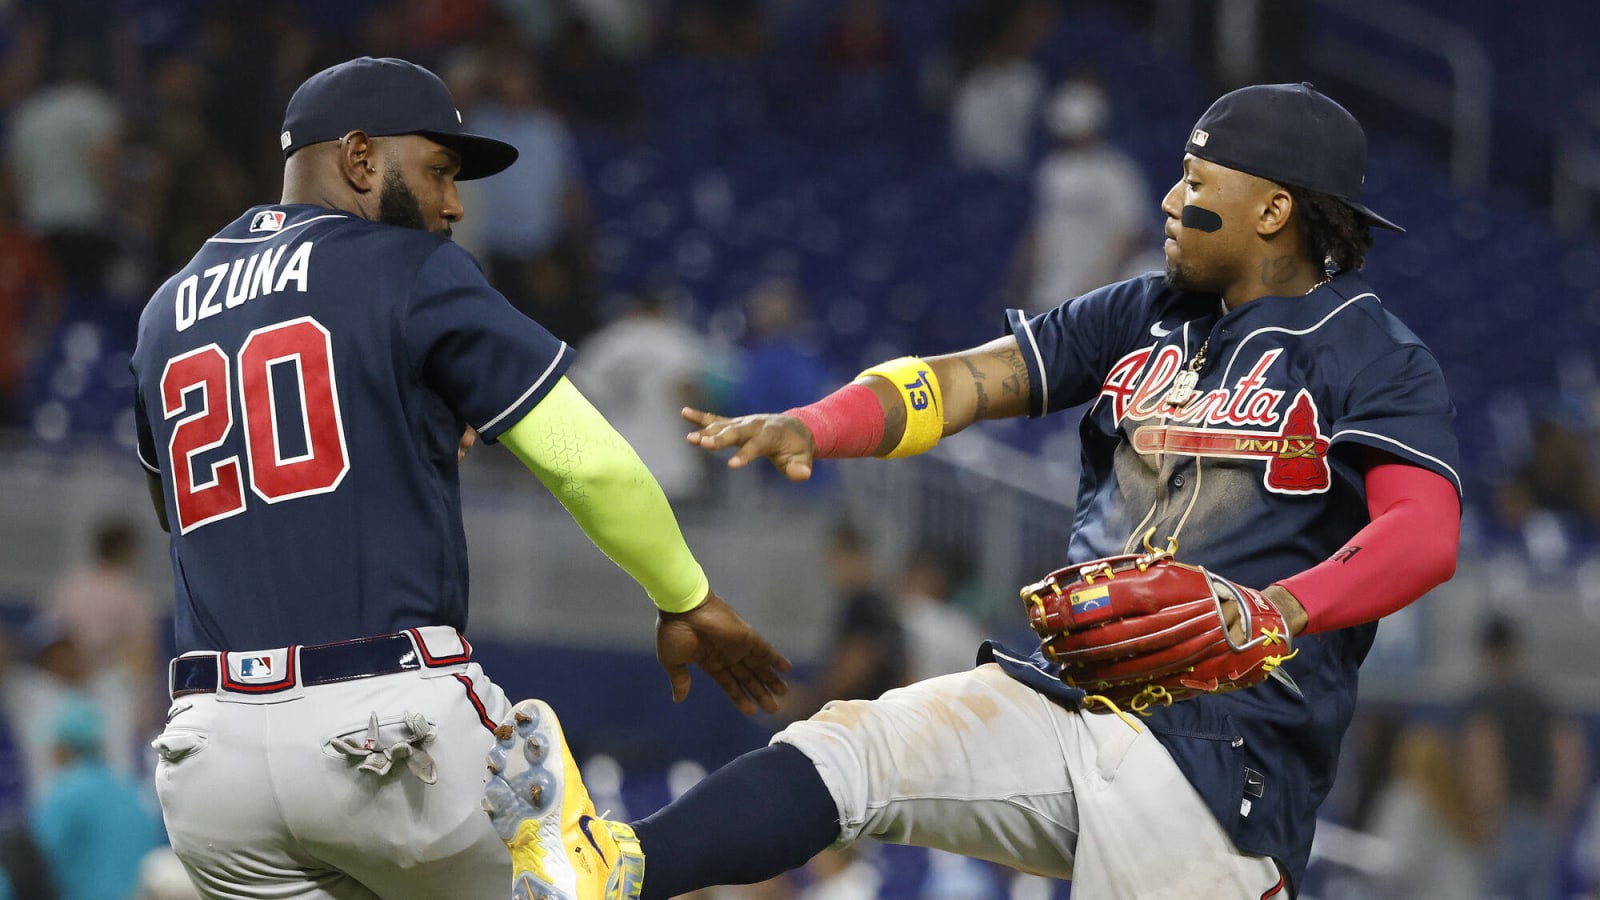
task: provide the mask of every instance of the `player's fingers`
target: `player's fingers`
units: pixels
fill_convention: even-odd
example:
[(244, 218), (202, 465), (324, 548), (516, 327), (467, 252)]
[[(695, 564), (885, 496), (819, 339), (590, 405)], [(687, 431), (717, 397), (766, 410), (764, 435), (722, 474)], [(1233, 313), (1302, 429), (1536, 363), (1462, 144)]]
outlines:
[(692, 680), (690, 673), (686, 665), (663, 665), (668, 675), (674, 702), (682, 702), (689, 694)]
[[(752, 431), (740, 429), (736, 439), (739, 445), (738, 451), (729, 459), (728, 464), (730, 468), (740, 468), (759, 458), (772, 457), (782, 472), (784, 467), (778, 463), (781, 452), (774, 440), (771, 432), (763, 430)], [(732, 446), (731, 442), (724, 437), (735, 429), (729, 429), (716, 437), (723, 442), (721, 446)]]
[(740, 693), (751, 700), (763, 710), (772, 713), (778, 711), (778, 703), (776, 698), (766, 685), (758, 670), (748, 666), (736, 665), (730, 670)]
[(724, 419), (712, 422), (689, 435), (689, 442), (707, 450), (719, 450), (734, 446), (744, 446), (758, 431), (748, 421)]
[(687, 421), (695, 425), (704, 427), (722, 419), (719, 415), (685, 406), (681, 409), (680, 414)]
[(745, 685), (727, 668), (708, 670), (708, 673), (742, 714), (749, 715), (755, 713), (756, 705), (745, 689)]
[(782, 462), (774, 460), (774, 466), (789, 480), (793, 482), (803, 482), (809, 479), (813, 473), (813, 469), (809, 460), (791, 458)]

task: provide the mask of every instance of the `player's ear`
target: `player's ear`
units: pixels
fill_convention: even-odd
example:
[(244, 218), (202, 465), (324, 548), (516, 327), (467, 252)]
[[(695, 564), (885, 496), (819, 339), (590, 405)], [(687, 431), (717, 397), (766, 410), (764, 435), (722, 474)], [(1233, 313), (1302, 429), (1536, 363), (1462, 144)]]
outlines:
[(339, 156), (341, 173), (345, 180), (358, 192), (369, 192), (378, 186), (375, 145), (372, 138), (362, 131), (355, 130), (346, 134), (339, 142), (340, 152)]
[(1265, 238), (1280, 232), (1287, 224), (1294, 210), (1294, 200), (1288, 190), (1278, 185), (1269, 183), (1270, 187), (1264, 196), (1262, 209), (1257, 224), (1258, 233)]

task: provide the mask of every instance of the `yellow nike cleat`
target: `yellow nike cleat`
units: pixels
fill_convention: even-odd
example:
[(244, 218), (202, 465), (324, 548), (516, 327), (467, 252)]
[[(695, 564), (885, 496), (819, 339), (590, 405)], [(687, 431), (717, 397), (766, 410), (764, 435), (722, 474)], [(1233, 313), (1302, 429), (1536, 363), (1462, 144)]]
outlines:
[(484, 807), (512, 856), (514, 900), (637, 900), (641, 889), (645, 858), (631, 826), (598, 818), (552, 708), (537, 698), (516, 704), (509, 719), (496, 728), (496, 746), (489, 752)]

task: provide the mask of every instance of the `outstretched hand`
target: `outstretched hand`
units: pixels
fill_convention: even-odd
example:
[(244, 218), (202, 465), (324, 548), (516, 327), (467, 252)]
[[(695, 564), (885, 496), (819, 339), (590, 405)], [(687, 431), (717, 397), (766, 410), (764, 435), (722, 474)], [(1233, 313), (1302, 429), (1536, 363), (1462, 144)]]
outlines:
[(751, 715), (759, 708), (770, 714), (778, 710), (778, 698), (788, 692), (788, 686), (780, 675), (791, 670), (791, 663), (714, 592), (709, 592), (705, 603), (685, 613), (659, 613), (656, 627), (656, 649), (658, 660), (669, 676), (674, 702), (681, 702), (689, 693), (692, 679), (687, 665), (693, 663), (713, 679), (743, 714)]
[(799, 419), (784, 414), (758, 414), (729, 418), (686, 407), (681, 412), (683, 419), (699, 427), (686, 436), (690, 443), (710, 452), (732, 447), (738, 450), (727, 462), (729, 468), (740, 468), (761, 457), (767, 457), (777, 470), (791, 481), (800, 482), (811, 478), (815, 447), (811, 433)]

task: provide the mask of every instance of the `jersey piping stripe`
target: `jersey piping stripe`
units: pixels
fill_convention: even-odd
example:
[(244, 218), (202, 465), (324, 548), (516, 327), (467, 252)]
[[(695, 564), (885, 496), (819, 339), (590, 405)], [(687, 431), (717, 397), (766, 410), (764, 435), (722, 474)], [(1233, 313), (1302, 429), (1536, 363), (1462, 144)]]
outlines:
[(535, 382), (520, 396), (497, 416), (476, 429), (480, 432), (488, 431), (517, 408), (543, 385), (557, 365), (565, 358), (568, 348), (567, 342), (562, 341), (560, 349), (554, 357), (547, 368)]
[(1455, 470), (1438, 458), (1418, 450), (1387, 436), (1358, 429), (1346, 429), (1336, 433), (1329, 438), (1330, 445), (1346, 435), (1358, 435), (1387, 443), (1403, 450), (1419, 458), (1427, 460), (1435, 464), (1448, 473), (1459, 494), (1462, 490), (1460, 479)]
[(139, 462), (152, 474), (159, 475), (160, 471), (157, 466), (151, 463), (144, 458), (142, 447), (136, 447), (136, 456)]
[(285, 227), (277, 231), (259, 237), (245, 238), (227, 238), (215, 237), (209, 238), (207, 242), (242, 244), (265, 242), (281, 236), (293, 230), (318, 221), (334, 219), (346, 219), (351, 217), (346, 215), (330, 214), (328, 215), (319, 215)]
[(1286, 878), (1281, 874), (1277, 883), (1267, 891), (1261, 895), (1261, 900), (1268, 900), (1279, 895), (1286, 888)]
[(1006, 660), (1013, 663), (1038, 668), (1032, 659), (1022, 659), (1015, 657), (1003, 652), (991, 643), (990, 652), (994, 657)]
[(495, 732), (497, 725), (489, 718), (485, 707), (481, 700), (476, 694), (470, 678), (461, 674), (456, 674), (452, 676), (463, 685), (469, 702), (474, 706), (480, 721), (491, 733)]
[(1035, 368), (1039, 373), (1041, 403), (1036, 415), (1043, 415), (1049, 411), (1048, 391), (1049, 387), (1041, 354), (1031, 327), (1031, 323), (1025, 318), (1019, 316), (1019, 320), (1023, 333), (1027, 336), (1030, 350), (1035, 364)]
[[(1304, 335), (1318, 329), (1349, 306), (1364, 298), (1371, 298), (1381, 304), (1381, 299), (1373, 292), (1369, 291), (1350, 298), (1330, 312), (1322, 319), (1305, 329), (1298, 330), (1275, 326), (1264, 327), (1245, 335), (1236, 346), (1223, 373), (1223, 383), (1227, 384), (1234, 363), (1243, 349), (1245, 343), (1257, 335), (1273, 331), (1296, 335)], [(1415, 449), (1390, 437), (1356, 429), (1346, 429), (1329, 437), (1330, 445), (1342, 435), (1360, 435), (1391, 444), (1421, 458), (1432, 462), (1448, 473), (1458, 492), (1462, 492), (1461, 480), (1455, 470), (1438, 458)]]
[(1241, 338), (1236, 345), (1223, 372), (1223, 385), (1228, 384), (1233, 365), (1243, 351), (1245, 344), (1254, 337), (1269, 332), (1278, 332), (1294, 335), (1305, 335), (1317, 330), (1349, 306), (1364, 298), (1369, 297), (1381, 303), (1374, 292), (1367, 292), (1350, 298), (1331, 311), (1319, 321), (1304, 329), (1292, 329), (1280, 326), (1266, 326), (1248, 333)]

